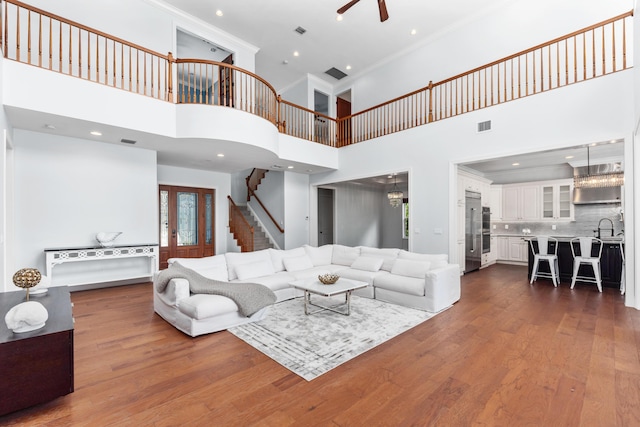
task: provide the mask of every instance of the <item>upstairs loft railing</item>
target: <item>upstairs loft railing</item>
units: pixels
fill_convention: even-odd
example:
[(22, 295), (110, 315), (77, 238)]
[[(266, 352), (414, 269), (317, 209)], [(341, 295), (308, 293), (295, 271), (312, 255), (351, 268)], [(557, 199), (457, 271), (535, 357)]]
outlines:
[(257, 75), (229, 64), (197, 59), (174, 59), (171, 53), (164, 55), (14, 0), (5, 0), (0, 35), (4, 57), (13, 60), (169, 102), (216, 105), (238, 109), (262, 117), (276, 125), (281, 133), (334, 147), (346, 146), (525, 97), (631, 68), (632, 11), (436, 83), (430, 82), (426, 87), (338, 120), (280, 99), (271, 85)]

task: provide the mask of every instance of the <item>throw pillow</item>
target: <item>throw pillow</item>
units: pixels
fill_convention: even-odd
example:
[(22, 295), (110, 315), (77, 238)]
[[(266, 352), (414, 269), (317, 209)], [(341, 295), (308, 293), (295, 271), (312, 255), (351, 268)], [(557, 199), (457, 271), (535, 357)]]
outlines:
[(271, 275), (275, 273), (272, 264), (266, 261), (258, 261), (244, 264), (240, 264), (235, 267), (236, 274), (239, 280), (245, 280), (260, 277)]
[(305, 255), (306, 253), (304, 248), (300, 247), (295, 249), (285, 250), (273, 249), (269, 249), (269, 251), (275, 272), (285, 271), (285, 268), (283, 262), (284, 258), (299, 256)]
[(430, 269), (430, 262), (426, 261), (419, 261), (403, 259), (396, 259), (390, 273), (394, 274), (409, 277), (420, 278), (424, 280), (426, 272)]
[(310, 258), (305, 254), (305, 255), (293, 257), (284, 258), (283, 261), (285, 267), (287, 271), (291, 272), (314, 268)]
[(360, 247), (351, 247), (335, 244), (333, 247), (332, 260), (331, 264), (338, 265), (350, 266), (360, 254)]
[(311, 260), (314, 266), (324, 266), (332, 264), (333, 246), (329, 244), (319, 247), (314, 247), (307, 245), (302, 246)]
[(383, 258), (376, 258), (363, 256), (359, 256), (351, 265), (351, 268), (364, 271), (376, 272), (380, 270), (384, 262)]

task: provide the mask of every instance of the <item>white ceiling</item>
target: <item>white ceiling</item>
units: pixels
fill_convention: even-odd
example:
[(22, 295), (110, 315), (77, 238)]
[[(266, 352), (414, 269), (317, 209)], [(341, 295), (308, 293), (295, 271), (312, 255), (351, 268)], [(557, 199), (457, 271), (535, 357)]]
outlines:
[[(337, 10), (349, 0), (165, 0), (164, 2), (254, 45), (260, 49), (256, 57), (256, 73), (265, 79), (279, 91), (308, 74), (312, 74), (333, 84), (339, 81), (325, 74), (326, 70), (335, 67), (351, 76), (356, 75), (398, 53), (425, 42), (439, 34), (462, 24), (503, 4), (507, 0), (451, 0), (435, 2), (424, 0), (385, 0), (390, 18), (381, 24), (376, 0), (362, 0), (345, 13), (341, 22), (336, 21)], [(302, 36), (295, 31), (298, 26), (308, 30)], [(217, 10), (224, 12), (222, 18), (216, 15)], [(409, 34), (413, 28), (417, 31), (415, 35)], [(298, 57), (293, 56), (294, 51), (300, 52)], [(351, 70), (346, 69), (347, 64), (351, 66)]]

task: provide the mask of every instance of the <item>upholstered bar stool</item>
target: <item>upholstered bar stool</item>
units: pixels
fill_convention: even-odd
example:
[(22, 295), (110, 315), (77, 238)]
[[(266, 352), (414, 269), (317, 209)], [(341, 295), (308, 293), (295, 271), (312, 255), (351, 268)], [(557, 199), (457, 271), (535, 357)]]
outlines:
[[(536, 236), (528, 240), (534, 257), (534, 262), (532, 270), (530, 283), (532, 284), (539, 277), (551, 279), (555, 287), (557, 287), (559, 280), (559, 270), (557, 253), (558, 245), (557, 239), (549, 236)], [(546, 261), (549, 265), (550, 273), (539, 271), (540, 261)], [(549, 248), (549, 243), (553, 243), (553, 253), (550, 253)], [(537, 250), (533, 242), (537, 240)]]
[[(585, 282), (596, 283), (599, 291), (602, 292), (602, 283), (600, 269), (600, 261), (603, 245), (603, 240), (593, 237), (578, 237), (571, 240), (570, 246), (574, 260), (573, 277), (572, 275), (571, 289), (573, 289), (577, 280)], [(578, 274), (581, 264), (591, 265), (594, 274), (592, 277), (588, 276), (579, 276)], [(598, 253), (597, 256), (592, 256), (593, 245), (599, 245)], [(575, 247), (577, 243), (579, 254), (576, 256)]]

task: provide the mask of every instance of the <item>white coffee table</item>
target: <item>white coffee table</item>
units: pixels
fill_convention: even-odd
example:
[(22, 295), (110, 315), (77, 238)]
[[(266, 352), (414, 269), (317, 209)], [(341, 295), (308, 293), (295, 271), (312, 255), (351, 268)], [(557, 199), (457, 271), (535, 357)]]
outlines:
[[(343, 315), (350, 315), (350, 304), (352, 291), (359, 289), (365, 288), (370, 285), (365, 282), (358, 281), (344, 278), (340, 278), (335, 284), (329, 285), (322, 284), (318, 279), (310, 279), (294, 281), (290, 285), (296, 288), (304, 291), (304, 304), (305, 314), (308, 315), (328, 310)], [(324, 306), (316, 303), (312, 303), (311, 298), (311, 294), (327, 297), (344, 294), (346, 302), (332, 306)], [(309, 306), (313, 306), (320, 309), (310, 312), (309, 310)]]

